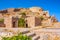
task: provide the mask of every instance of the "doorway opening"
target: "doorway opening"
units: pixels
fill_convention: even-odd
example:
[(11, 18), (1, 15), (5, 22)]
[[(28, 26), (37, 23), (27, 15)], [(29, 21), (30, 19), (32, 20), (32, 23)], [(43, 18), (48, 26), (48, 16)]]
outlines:
[(13, 22), (13, 27), (15, 27), (15, 22)]
[(13, 17), (12, 18), (12, 26), (13, 28), (18, 27), (17, 24), (18, 19)]
[(26, 19), (25, 23), (26, 21), (26, 28), (28, 28), (28, 24)]
[(26, 22), (26, 28), (28, 28), (28, 24)]

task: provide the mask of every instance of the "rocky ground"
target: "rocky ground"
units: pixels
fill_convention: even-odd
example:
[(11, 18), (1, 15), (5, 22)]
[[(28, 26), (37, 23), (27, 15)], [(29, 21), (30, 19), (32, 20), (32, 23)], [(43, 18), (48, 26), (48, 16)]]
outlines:
[(50, 28), (48, 29), (49, 28), (44, 29), (46, 28), (41, 29), (37, 28), (19, 28), (21, 29), (17, 28), (16, 29), (14, 28), (10, 29), (0, 29), (0, 40), (1, 40), (2, 35), (4, 37), (10, 37), (17, 34), (17, 33), (21, 33), (20, 32), (25, 35), (33, 37), (32, 38), (32, 40), (60, 40), (60, 30), (59, 32), (60, 29), (53, 29), (55, 28), (51, 29)]

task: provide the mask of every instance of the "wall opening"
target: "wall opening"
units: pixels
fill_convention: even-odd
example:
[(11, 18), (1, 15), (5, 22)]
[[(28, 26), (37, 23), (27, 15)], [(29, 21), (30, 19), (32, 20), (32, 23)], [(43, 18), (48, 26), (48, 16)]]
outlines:
[(13, 17), (12, 18), (12, 26), (13, 28), (18, 27), (17, 24), (18, 19)]

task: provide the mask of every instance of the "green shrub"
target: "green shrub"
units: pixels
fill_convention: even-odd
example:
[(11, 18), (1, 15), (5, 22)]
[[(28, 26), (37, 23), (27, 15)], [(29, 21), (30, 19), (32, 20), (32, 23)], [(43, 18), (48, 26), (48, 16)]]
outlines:
[(26, 16), (25, 12), (23, 12), (22, 14), (21, 12), (22, 18), (23, 18), (27, 17)]
[(32, 40), (31, 37), (30, 37), (26, 35), (24, 35), (20, 33), (21, 34), (16, 35), (18, 36), (6, 37), (2, 37), (2, 40)]
[(40, 19), (43, 20), (44, 18), (45, 17), (41, 16)]
[(18, 23), (18, 27), (25, 27), (25, 22), (24, 18), (19, 18)]
[(20, 14), (22, 15), (26, 15), (24, 11), (23, 13)]
[(0, 19), (0, 22), (4, 22), (4, 19)]

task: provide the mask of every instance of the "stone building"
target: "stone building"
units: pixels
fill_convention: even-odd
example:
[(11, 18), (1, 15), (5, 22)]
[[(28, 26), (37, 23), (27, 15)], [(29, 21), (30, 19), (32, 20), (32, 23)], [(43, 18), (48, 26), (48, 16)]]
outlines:
[[(15, 27), (13, 28), (17, 27), (18, 29), (18, 19), (22, 17), (22, 14), (21, 13), (25, 13), (27, 15), (24, 16), (25, 22), (25, 26), (28, 27), (32, 28), (38, 26), (40, 26), (45, 23), (43, 22), (46, 21), (47, 22), (48, 20), (49, 25), (53, 24), (52, 23), (52, 21), (53, 20), (57, 21), (55, 20), (57, 19), (53, 19), (52, 17), (52, 19), (51, 21), (51, 18), (49, 18), (50, 16), (48, 11), (44, 11), (42, 8), (38, 7), (32, 7), (30, 8), (26, 9), (28, 8), (14, 8), (16, 9), (12, 8), (5, 10), (1, 10), (0, 13), (0, 19), (3, 18), (4, 19), (4, 23), (1, 24), (5, 26), (1, 26), (0, 24), (0, 27), (12, 28)], [(25, 14), (23, 14), (23, 15), (24, 15)], [(50, 22), (51, 23), (49, 23), (49, 22)]]

